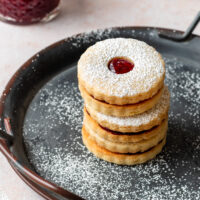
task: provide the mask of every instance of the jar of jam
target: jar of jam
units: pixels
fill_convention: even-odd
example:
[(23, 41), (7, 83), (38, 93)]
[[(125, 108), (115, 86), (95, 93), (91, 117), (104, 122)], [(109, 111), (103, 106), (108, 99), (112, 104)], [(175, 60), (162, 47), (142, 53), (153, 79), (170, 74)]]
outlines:
[(16, 24), (30, 24), (42, 21), (48, 21), (54, 18), (59, 12), (59, 8), (60, 0), (0, 0), (0, 20)]

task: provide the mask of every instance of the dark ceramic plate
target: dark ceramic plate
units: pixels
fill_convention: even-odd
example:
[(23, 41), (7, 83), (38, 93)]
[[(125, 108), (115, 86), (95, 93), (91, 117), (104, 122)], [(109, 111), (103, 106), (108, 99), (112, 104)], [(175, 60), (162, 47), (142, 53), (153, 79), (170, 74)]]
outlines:
[[(0, 149), (8, 159), (16, 172), (24, 181), (36, 191), (48, 199), (95, 199), (200, 199), (200, 85), (200, 40), (199, 36), (191, 35), (185, 42), (177, 42), (164, 39), (159, 37), (158, 32), (169, 34), (175, 33), (175, 31), (156, 28), (127, 27), (107, 29), (78, 35), (61, 41), (41, 51), (26, 62), (16, 73), (8, 84), (1, 99), (0, 112), (2, 130), (0, 142)], [(171, 94), (171, 107), (169, 117), (169, 128), (166, 146), (161, 154), (155, 159), (145, 164), (131, 167), (112, 164), (98, 159), (88, 152), (82, 143), (81, 137), (82, 115), (82, 108), (83, 104), (77, 86), (76, 65), (79, 58), (86, 48), (100, 40), (117, 37), (134, 38), (142, 40), (155, 47), (164, 57), (166, 64), (166, 83), (169, 87)]]

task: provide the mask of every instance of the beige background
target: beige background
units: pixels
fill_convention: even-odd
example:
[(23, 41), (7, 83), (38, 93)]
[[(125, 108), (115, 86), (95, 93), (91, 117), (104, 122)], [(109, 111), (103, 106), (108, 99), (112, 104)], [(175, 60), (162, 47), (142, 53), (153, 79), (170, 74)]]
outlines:
[[(41, 49), (58, 40), (78, 33), (100, 28), (116, 26), (152, 26), (163, 27), (181, 30), (185, 30), (200, 9), (200, 0), (63, 0), (62, 7), (62, 12), (58, 18), (51, 22), (46, 24), (40, 24), (28, 26), (16, 26), (5, 24), (0, 22), (0, 93), (2, 93), (3, 89), (11, 76), (17, 69), (22, 64), (32, 55)], [(1, 153), (0, 154), (0, 200), (4, 199), (15, 200), (27, 200), (44, 199), (33, 191), (25, 184), (20, 179), (13, 171)], [(200, 35), (200, 23), (195, 32), (195, 33)]]

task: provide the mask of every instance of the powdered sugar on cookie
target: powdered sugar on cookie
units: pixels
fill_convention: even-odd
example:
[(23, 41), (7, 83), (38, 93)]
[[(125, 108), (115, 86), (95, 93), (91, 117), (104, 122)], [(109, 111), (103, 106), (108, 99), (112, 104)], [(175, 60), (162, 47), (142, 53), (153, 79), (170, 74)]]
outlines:
[[(87, 85), (84, 87), (88, 88), (94, 86), (96, 90), (104, 93), (110, 96), (122, 97), (127, 96), (133, 96), (144, 92), (148, 92), (151, 88), (158, 84), (163, 78), (165, 73), (164, 63), (159, 53), (152, 47), (141, 41), (139, 41), (134, 39), (117, 38), (113, 39), (108, 39), (97, 43), (89, 48), (81, 57), (78, 64), (78, 77)], [(134, 68), (130, 72), (123, 74), (116, 74), (112, 72), (108, 69), (108, 63), (111, 59), (116, 57), (124, 57), (130, 59), (134, 64)]]

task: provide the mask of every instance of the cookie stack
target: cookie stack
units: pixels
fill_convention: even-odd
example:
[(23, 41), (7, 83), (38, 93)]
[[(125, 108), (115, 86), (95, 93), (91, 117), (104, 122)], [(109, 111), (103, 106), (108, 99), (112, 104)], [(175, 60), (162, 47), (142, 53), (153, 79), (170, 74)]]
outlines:
[(83, 142), (90, 151), (98, 157), (112, 163), (127, 165), (131, 165), (143, 163), (155, 157), (162, 149), (165, 144), (168, 124), (168, 112), (170, 95), (166, 85), (164, 85), (165, 71), (164, 61), (158, 52), (152, 47), (143, 42), (133, 39), (117, 38), (115, 39), (108, 39), (97, 43), (87, 49), (78, 62), (78, 74), (79, 88), (84, 101), (84, 118), (82, 132)]

